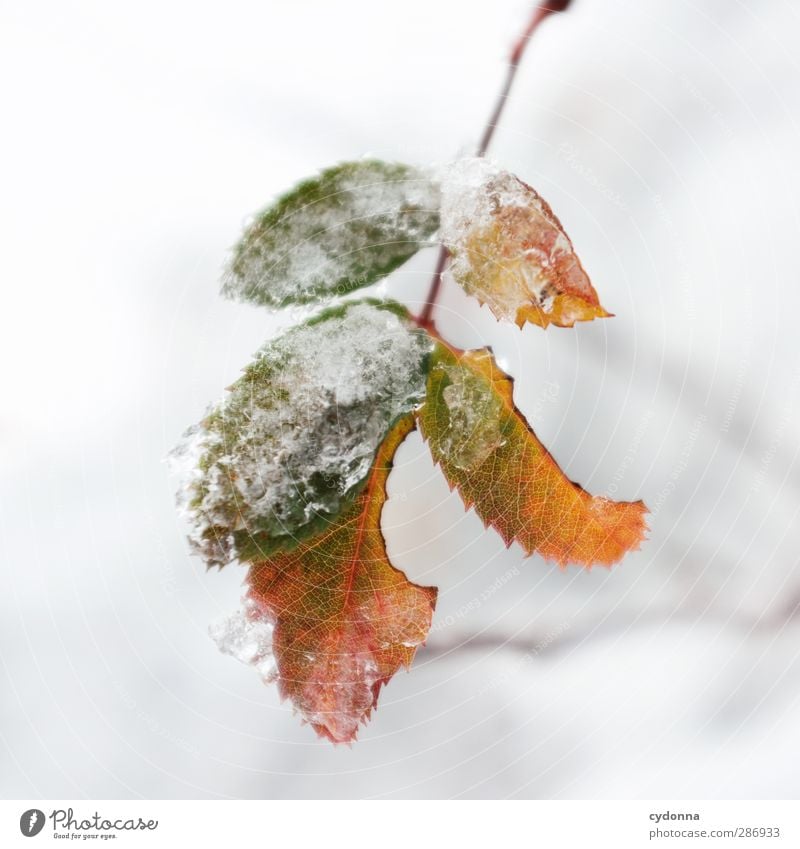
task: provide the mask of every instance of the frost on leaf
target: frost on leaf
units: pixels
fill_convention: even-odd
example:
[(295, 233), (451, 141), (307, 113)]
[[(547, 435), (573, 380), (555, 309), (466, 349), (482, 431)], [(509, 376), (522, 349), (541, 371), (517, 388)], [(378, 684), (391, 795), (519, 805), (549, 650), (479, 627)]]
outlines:
[(452, 254), (451, 269), (453, 276), (467, 292), (489, 307), (498, 319), (516, 322), (520, 327), (528, 321), (546, 328), (550, 323), (567, 328), (578, 321), (610, 316), (599, 304), (598, 297), (560, 223), (548, 205), (533, 188), (483, 159), (468, 158), (449, 165), (442, 174), (441, 238)]
[(272, 623), (262, 615), (257, 604), (249, 598), (245, 598), (242, 610), (210, 626), (209, 633), (221, 652), (229, 655), (244, 663), (253, 665), (265, 681), (272, 682), (277, 676), (277, 669), (272, 649), (273, 629)]
[(368, 160), (339, 164), (295, 187), (258, 215), (235, 248), (222, 290), (226, 295), (272, 307), (309, 302), (346, 293), (368, 285), (394, 270), (427, 243), (438, 228), (439, 189), (423, 171), (400, 164)]
[(188, 474), (180, 497), (191, 524), (190, 542), (209, 565), (222, 565), (234, 559), (249, 561), (297, 544), (298, 540), (326, 529), (364, 484), (377, 450), (393, 422), (422, 401), (432, 340), (412, 325), (402, 306), (363, 300), (330, 309), (265, 345), (222, 401), (188, 436), (183, 447)]
[(486, 390), (485, 380), (456, 364), (450, 366), (442, 364), (447, 384), (442, 391), (442, 398), (446, 407), (450, 425), (442, 435), (439, 447), (455, 467), (467, 471), (479, 467), (498, 448), (505, 442), (501, 427), (502, 398)]
[[(249, 589), (244, 612), (218, 640), (222, 649), (256, 665), (267, 682), (277, 680), (281, 696), (290, 699), (298, 712), (321, 735), (335, 742), (351, 742), (376, 705), (380, 689), (402, 667), (408, 667), (430, 628), (437, 590), (412, 584), (389, 563), (379, 522), (386, 497), (386, 482), (397, 447), (413, 427), (413, 416), (409, 414), (395, 424), (379, 449), (365, 485), (354, 501), (324, 530), (292, 549), (253, 563), (248, 576)], [(266, 652), (260, 640), (266, 629), (273, 629), (271, 651)], [(242, 637), (241, 622), (250, 624), (246, 636)]]
[(616, 563), (627, 551), (638, 548), (646, 529), (643, 515), (647, 512), (643, 502), (617, 502), (601, 497), (594, 497), (567, 479), (514, 404), (512, 380), (500, 370), (487, 349), (458, 354), (440, 342), (433, 355), (428, 381), (427, 399), (419, 413), (419, 424), (436, 462), (440, 465), (450, 485), (457, 487), (467, 507), (473, 506), (484, 523), (496, 528), (508, 546), (516, 540), (528, 554), (535, 552), (564, 566), (570, 563), (584, 565)]

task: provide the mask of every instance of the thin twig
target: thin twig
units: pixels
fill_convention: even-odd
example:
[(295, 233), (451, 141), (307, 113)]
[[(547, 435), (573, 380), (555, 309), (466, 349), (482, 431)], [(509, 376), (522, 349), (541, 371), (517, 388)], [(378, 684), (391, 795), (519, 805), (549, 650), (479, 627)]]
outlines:
[[(537, 28), (546, 17), (552, 13), (566, 10), (571, 0), (550, 0), (537, 5), (525, 29), (515, 44), (510, 55), (506, 78), (486, 126), (476, 152), (477, 157), (484, 156), (490, 144), (508, 98), (518, 69), (528, 44)], [(446, 246), (441, 246), (424, 308), (418, 319), (418, 324), (427, 329), (433, 329), (432, 314), (440, 291), (442, 278), (449, 256)]]
[(449, 256), (449, 250), (441, 244), (438, 254), (436, 266), (433, 274), (424, 308), (417, 322), (420, 327), (430, 330), (433, 329), (433, 323), (432, 314), (440, 290), (443, 273), (446, 267)]

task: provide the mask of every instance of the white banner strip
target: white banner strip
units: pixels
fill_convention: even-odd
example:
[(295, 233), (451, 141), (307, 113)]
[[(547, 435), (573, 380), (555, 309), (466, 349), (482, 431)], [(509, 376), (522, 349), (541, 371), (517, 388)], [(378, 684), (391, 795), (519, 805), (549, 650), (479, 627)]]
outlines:
[(270, 846), (333, 849), (374, 843), (382, 849), (412, 849), (434, 847), (489, 849), (583, 847), (590, 849), (640, 849), (644, 847), (771, 847), (781, 849), (800, 847), (800, 804), (793, 801), (622, 802), (610, 801), (404, 801), (141, 801), (26, 800), (0, 803), (0, 847), (28, 846), (94, 842), (119, 847), (218, 847), (232, 849), (249, 846)]

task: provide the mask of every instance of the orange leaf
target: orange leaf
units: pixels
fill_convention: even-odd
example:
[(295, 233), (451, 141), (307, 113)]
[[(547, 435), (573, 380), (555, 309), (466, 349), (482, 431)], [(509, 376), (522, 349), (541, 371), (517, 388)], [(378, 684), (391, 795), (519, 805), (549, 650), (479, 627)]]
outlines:
[(441, 467), (451, 487), (457, 487), (467, 507), (473, 506), (485, 524), (495, 527), (508, 546), (516, 540), (528, 554), (535, 552), (564, 566), (569, 563), (584, 565), (616, 563), (628, 551), (638, 548), (646, 529), (644, 515), (647, 511), (642, 502), (616, 502), (603, 497), (594, 497), (567, 479), (513, 403), (513, 381), (500, 369), (487, 349), (457, 353), (440, 342), (433, 356), (426, 401), (419, 413), (420, 427), (434, 458)]
[(581, 264), (565, 231), (550, 207), (536, 191), (513, 175), (479, 159), (467, 159), (455, 164), (443, 182), (442, 239), (452, 253), (451, 273), (466, 291), (488, 306), (498, 319), (516, 322), (520, 326), (529, 321), (545, 328), (550, 324), (568, 328), (576, 322), (611, 316), (599, 303), (598, 296)]
[(430, 628), (437, 589), (413, 584), (389, 562), (380, 526), (381, 512), (386, 499), (386, 482), (397, 447), (415, 425), (409, 414), (398, 421), (380, 447), (365, 486), (355, 500), (325, 530), (291, 550), (252, 564), (248, 577), (250, 587), (248, 602), (254, 618), (266, 619), (274, 625), (272, 652), (276, 663), (278, 688), (320, 735), (338, 743), (354, 740), (360, 723), (366, 721), (377, 702), (380, 689), (403, 666), (408, 667)]

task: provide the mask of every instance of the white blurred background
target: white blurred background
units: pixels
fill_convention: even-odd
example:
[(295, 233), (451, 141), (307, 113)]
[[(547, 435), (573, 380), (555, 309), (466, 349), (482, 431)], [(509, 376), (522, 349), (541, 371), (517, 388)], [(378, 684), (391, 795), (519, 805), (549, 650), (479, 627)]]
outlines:
[[(208, 573), (189, 553), (163, 457), (278, 325), (268, 313), (218, 297), (219, 270), (247, 215), (317, 168), (364, 154), (428, 165), (472, 150), (490, 111), (510, 45), (529, 13), (529, 2), (269, 2), (145, 2), (4, 3), (0, 30), (2, 275), (0, 445), (0, 795), (13, 798), (230, 797), (796, 797), (800, 791), (800, 438), (799, 227), (800, 150), (800, 9), (790, 0), (576, 0), (568, 13), (548, 19), (530, 46), (490, 155), (540, 190), (560, 216), (613, 318), (568, 330), (504, 327), (449, 285), (438, 312), (440, 330), (461, 347), (490, 343), (516, 380), (517, 401), (568, 474), (593, 492), (646, 501), (652, 510), (650, 541), (612, 570), (560, 570), (504, 545), (449, 493), (417, 436), (401, 449), (384, 519), (394, 560), (413, 580), (441, 587), (430, 646), (384, 690), (378, 710), (352, 749), (320, 742), (250, 669), (217, 652), (206, 628), (238, 607), (244, 568)], [(412, 306), (425, 294), (433, 257), (427, 252), (391, 278), (387, 291)]]

